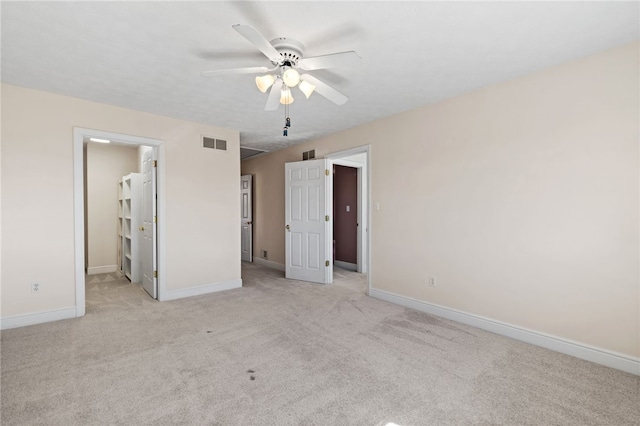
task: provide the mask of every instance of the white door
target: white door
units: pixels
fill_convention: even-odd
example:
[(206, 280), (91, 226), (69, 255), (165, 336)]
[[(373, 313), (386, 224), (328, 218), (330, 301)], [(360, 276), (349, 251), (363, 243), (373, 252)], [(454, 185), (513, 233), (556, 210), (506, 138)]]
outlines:
[(252, 262), (252, 183), (252, 175), (241, 176), (241, 257), (242, 261)]
[(286, 255), (285, 274), (287, 278), (326, 284), (332, 282), (332, 246), (328, 244), (332, 221), (329, 215), (331, 188), (327, 183), (331, 177), (328, 173), (328, 160), (321, 159), (289, 163), (285, 163), (285, 249)]
[(144, 151), (142, 159), (143, 164), (142, 185), (142, 223), (141, 230), (143, 235), (141, 247), (142, 279), (142, 285), (146, 292), (155, 299), (157, 299), (156, 250), (156, 177), (155, 148)]

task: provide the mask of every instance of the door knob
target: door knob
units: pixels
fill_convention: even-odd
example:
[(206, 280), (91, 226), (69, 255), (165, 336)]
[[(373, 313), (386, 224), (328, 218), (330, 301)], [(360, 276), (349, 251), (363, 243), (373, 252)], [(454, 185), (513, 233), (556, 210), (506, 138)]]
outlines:
[(144, 231), (144, 226), (140, 226), (139, 229), (140, 231)]

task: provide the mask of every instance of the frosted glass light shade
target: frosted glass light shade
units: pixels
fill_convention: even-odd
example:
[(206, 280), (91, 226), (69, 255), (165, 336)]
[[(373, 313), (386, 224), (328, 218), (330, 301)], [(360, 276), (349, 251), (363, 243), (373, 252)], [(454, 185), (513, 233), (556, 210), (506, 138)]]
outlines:
[(310, 96), (314, 91), (316, 87), (316, 86), (306, 81), (302, 80), (299, 84), (299, 88), (305, 95), (308, 100)]
[(272, 86), (275, 81), (275, 77), (272, 75), (265, 75), (263, 76), (259, 76), (255, 78), (257, 88), (263, 93), (267, 93), (265, 92)]
[(300, 81), (300, 76), (298, 72), (294, 69), (292, 68), (288, 68), (282, 75), (283, 82), (289, 87), (295, 87)]
[(283, 89), (282, 88), (281, 94), (280, 103), (284, 105), (288, 105), (294, 102), (294, 98), (292, 97), (290, 89), (288, 87)]

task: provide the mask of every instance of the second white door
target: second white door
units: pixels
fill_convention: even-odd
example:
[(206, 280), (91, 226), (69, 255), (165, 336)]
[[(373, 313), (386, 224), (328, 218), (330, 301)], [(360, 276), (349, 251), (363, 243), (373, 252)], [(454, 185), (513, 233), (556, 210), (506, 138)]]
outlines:
[(241, 257), (242, 261), (252, 262), (252, 180), (252, 175), (241, 176)]
[(285, 274), (287, 278), (326, 284), (332, 282), (332, 251), (329, 242), (330, 231), (332, 224), (327, 207), (332, 205), (326, 201), (331, 195), (330, 187), (327, 183), (330, 178), (328, 171), (328, 160), (321, 159), (289, 163), (285, 163)]
[(143, 171), (142, 176), (142, 225), (139, 231), (142, 231), (141, 253), (142, 275), (142, 286), (149, 295), (157, 300), (157, 289), (156, 240), (156, 170), (154, 157), (155, 149), (153, 148), (145, 151), (142, 158)]

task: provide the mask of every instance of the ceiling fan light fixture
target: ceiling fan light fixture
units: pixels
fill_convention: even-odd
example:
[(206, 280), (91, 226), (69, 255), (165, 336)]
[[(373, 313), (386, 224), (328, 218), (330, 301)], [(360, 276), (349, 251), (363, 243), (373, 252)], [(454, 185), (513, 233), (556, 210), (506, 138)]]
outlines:
[(275, 81), (275, 77), (274, 76), (269, 74), (269, 75), (260, 76), (256, 77), (255, 81), (257, 87), (262, 93), (266, 93), (267, 90), (273, 85)]
[(288, 68), (283, 72), (282, 76), (283, 82), (289, 87), (295, 87), (300, 81), (300, 74), (293, 68)]
[(292, 97), (290, 89), (287, 87), (282, 89), (281, 94), (280, 103), (284, 105), (288, 105), (294, 102), (294, 98)]
[(298, 87), (303, 92), (307, 99), (309, 98), (312, 93), (313, 93), (316, 87), (316, 86), (304, 80), (301, 80)]

